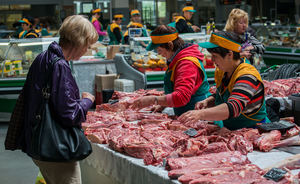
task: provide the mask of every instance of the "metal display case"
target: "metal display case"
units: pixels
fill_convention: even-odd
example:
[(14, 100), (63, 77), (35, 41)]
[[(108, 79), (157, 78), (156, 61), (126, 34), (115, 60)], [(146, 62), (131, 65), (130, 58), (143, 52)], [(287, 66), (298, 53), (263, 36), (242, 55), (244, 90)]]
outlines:
[(37, 55), (48, 48), (49, 44), (54, 41), (58, 41), (58, 37), (56, 38), (47, 38), (25, 39), (1, 39), (0, 42), (0, 105), (0, 112), (12, 112), (18, 95), (23, 87), (29, 68), (31, 64)]
[[(137, 37), (130, 40), (130, 46), (131, 54), (116, 54), (115, 58), (114, 58), (116, 66), (117, 72), (120, 76), (120, 78), (129, 79), (135, 81), (135, 89), (159, 88), (163, 87), (165, 71), (150, 71), (146, 69), (145, 71), (138, 70), (138, 69), (133, 67), (134, 60), (132, 59), (133, 53), (148, 57), (147, 56), (148, 54), (146, 50), (140, 46), (138, 46), (138, 42), (143, 41), (151, 41), (150, 37)], [(185, 42), (197, 44), (201, 42), (209, 41), (209, 35), (205, 35), (204, 33), (189, 33), (187, 34), (181, 34), (179, 35)], [(208, 77), (209, 82), (214, 83), (214, 73), (215, 69), (213, 68), (206, 69)]]
[(266, 50), (263, 56), (264, 62), (268, 65), (278, 65), (288, 63), (300, 63), (300, 27), (292, 26), (270, 25), (266, 26), (261, 26), (256, 28), (257, 30), (256, 34), (258, 39), (264, 43)]

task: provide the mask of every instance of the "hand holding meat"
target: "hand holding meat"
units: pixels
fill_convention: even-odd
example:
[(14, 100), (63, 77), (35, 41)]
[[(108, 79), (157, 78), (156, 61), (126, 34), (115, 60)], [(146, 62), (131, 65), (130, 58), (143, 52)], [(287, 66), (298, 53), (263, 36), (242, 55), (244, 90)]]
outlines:
[(141, 109), (145, 107), (147, 107), (151, 105), (154, 105), (155, 103), (155, 96), (146, 96), (142, 97), (138, 99), (133, 102), (132, 109)]
[(87, 98), (91, 100), (93, 103), (95, 99), (95, 97), (93, 95), (87, 92), (82, 92), (82, 98)]
[(164, 107), (160, 105), (156, 105), (152, 107), (151, 110), (153, 112), (162, 112), (164, 109)]
[(204, 101), (197, 102), (195, 106), (195, 110), (199, 110), (204, 109), (208, 107), (208, 101), (206, 100), (202, 100)]
[(201, 110), (192, 110), (190, 111), (189, 111), (183, 114), (179, 117), (178, 118), (179, 121), (183, 123), (188, 123), (186, 122), (193, 123), (199, 121), (201, 118)]

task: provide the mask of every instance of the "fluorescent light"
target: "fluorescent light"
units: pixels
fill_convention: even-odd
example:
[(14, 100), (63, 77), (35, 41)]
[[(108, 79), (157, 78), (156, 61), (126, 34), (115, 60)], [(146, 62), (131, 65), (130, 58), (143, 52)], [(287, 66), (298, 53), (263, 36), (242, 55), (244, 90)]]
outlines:
[(0, 46), (5, 46), (9, 45), (8, 41), (7, 43), (0, 43)]
[(24, 43), (19, 43), (18, 46), (31, 46), (35, 45), (48, 44), (52, 43), (52, 41), (47, 41), (49, 42), (38, 42)]

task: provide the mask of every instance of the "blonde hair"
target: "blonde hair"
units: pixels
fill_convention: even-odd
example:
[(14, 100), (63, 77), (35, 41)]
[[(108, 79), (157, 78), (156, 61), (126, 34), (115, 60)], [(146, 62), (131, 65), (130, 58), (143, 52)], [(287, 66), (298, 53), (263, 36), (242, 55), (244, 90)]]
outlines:
[(81, 15), (74, 15), (67, 17), (63, 22), (59, 30), (60, 37), (59, 41), (59, 45), (64, 48), (73, 47), (77, 48), (81, 48), (87, 46), (88, 46), (94, 43), (98, 40), (98, 34), (95, 29), (91, 22), (86, 18)]
[(247, 25), (248, 28), (248, 13), (243, 10), (236, 8), (234, 9), (232, 9), (232, 11), (230, 13), (225, 26), (225, 31), (235, 32), (234, 31), (235, 27), (238, 21), (242, 18), (246, 19)]

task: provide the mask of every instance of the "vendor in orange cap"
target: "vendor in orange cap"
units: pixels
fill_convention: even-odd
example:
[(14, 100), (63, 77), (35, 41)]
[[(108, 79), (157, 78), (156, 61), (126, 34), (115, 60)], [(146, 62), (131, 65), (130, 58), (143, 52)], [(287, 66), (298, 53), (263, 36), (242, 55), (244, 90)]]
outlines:
[[(146, 30), (141, 22), (141, 16), (139, 10), (135, 9), (131, 11), (131, 20), (127, 26), (127, 30), (124, 35), (124, 39), (123, 43), (125, 44), (129, 44), (129, 33), (128, 35), (129, 28), (141, 28), (142, 33), (141, 34), (140, 36), (143, 37), (148, 37), (148, 35), (147, 30)], [(148, 43), (142, 42), (143, 41), (139, 42), (141, 46), (146, 47)]]
[(19, 35), (19, 39), (26, 38), (37, 38), (41, 36), (34, 30), (32, 26), (34, 21), (33, 20), (33, 19), (29, 17), (24, 18), (26, 17), (23, 18), (19, 21), (21, 24), (23, 30)]
[(198, 45), (185, 43), (178, 35), (178, 33), (175, 28), (165, 25), (161, 25), (154, 30), (150, 35), (152, 42), (148, 45), (147, 50), (151, 50), (156, 49), (158, 53), (167, 59), (168, 68), (164, 77), (164, 89), (165, 95), (161, 96), (145, 96), (134, 101), (132, 107), (138, 109), (152, 105), (156, 105), (153, 110), (157, 111), (162, 110), (163, 107), (173, 107), (176, 115), (178, 116), (187, 111), (194, 109), (196, 103), (207, 98), (210, 94), (208, 90), (209, 89), (209, 85), (204, 67), (202, 63), (204, 56), (198, 49)]
[(92, 9), (90, 13), (91, 13), (91, 18), (90, 20), (95, 28), (99, 36), (98, 41), (102, 41), (105, 35), (107, 35), (107, 34), (104, 30), (103, 32), (103, 27), (99, 20), (97, 20), (101, 17), (100, 16), (101, 9), (99, 8), (95, 9)]
[(215, 80), (217, 89), (215, 94), (196, 104), (196, 110), (192, 110), (185, 113), (177, 119), (183, 122), (195, 122), (199, 120), (216, 121), (218, 125), (223, 126), (231, 130), (234, 130), (244, 128), (253, 128), (258, 123), (266, 123), (270, 122), (267, 116), (265, 103), (264, 84), (260, 75), (256, 68), (250, 64), (245, 63), (240, 57), (241, 45), (242, 40), (240, 39), (238, 35), (232, 32), (227, 32), (221, 31), (216, 33), (212, 33), (209, 42), (199, 43), (200, 46), (207, 49), (212, 54), (212, 60), (217, 67), (215, 74)]
[(121, 43), (122, 43), (123, 37), (122, 31), (120, 25), (121, 24), (124, 17), (123, 14), (116, 14), (114, 16), (112, 24), (109, 25), (107, 29), (108, 34), (110, 39), (109, 45), (117, 45)]
[(195, 11), (193, 6), (186, 6), (182, 9), (183, 15), (184, 16), (177, 16), (176, 20), (175, 21), (175, 27), (179, 33), (188, 33), (199, 32), (200, 30), (200, 28), (198, 26), (192, 25), (189, 21), (192, 17)]

